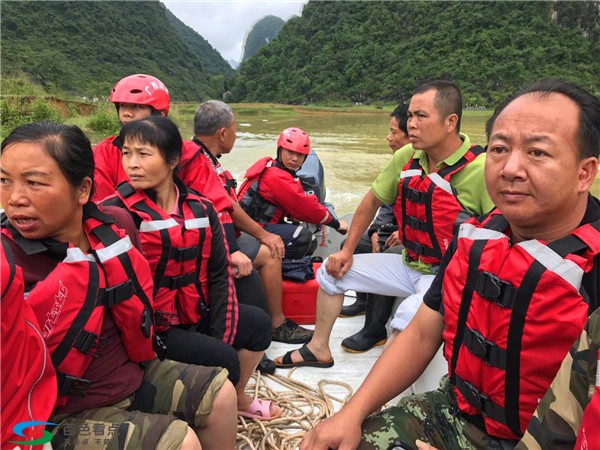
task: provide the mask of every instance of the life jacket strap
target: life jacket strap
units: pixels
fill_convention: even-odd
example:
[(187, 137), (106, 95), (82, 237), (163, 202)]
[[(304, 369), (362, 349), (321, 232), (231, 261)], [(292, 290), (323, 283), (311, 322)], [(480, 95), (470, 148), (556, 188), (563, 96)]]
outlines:
[(409, 250), (418, 255), (422, 255), (428, 257), (436, 257), (440, 258), (442, 256), (438, 252), (431, 248), (425, 246), (416, 242), (407, 240), (404, 243), (405, 248)]
[(174, 277), (165, 277), (161, 278), (160, 283), (160, 287), (168, 288), (170, 290), (175, 290), (193, 283), (197, 280), (197, 275), (194, 271), (190, 273)]
[(429, 228), (429, 224), (412, 216), (407, 215), (405, 223), (406, 223), (406, 225), (414, 229), (421, 231), (428, 231), (430, 227)]
[(199, 249), (199, 245), (194, 245), (196, 246), (192, 246), (184, 248), (171, 248), (170, 258), (178, 262), (184, 262), (182, 261), (192, 260), (198, 257)]
[(135, 293), (135, 288), (132, 280), (128, 280), (124, 282), (114, 286), (105, 289), (105, 303), (104, 303), (107, 307), (111, 307), (124, 301), (132, 297)]
[(485, 339), (483, 335), (477, 331), (466, 327), (463, 339), (463, 344), (471, 353), (480, 358), (487, 364), (498, 368), (502, 370), (506, 370), (506, 351), (498, 347), (496, 343)]
[(481, 412), (482, 414), (491, 419), (502, 424), (507, 425), (505, 409), (490, 400), (489, 397), (482, 393), (472, 384), (464, 380), (457, 375), (455, 377), (455, 386), (469, 404)]

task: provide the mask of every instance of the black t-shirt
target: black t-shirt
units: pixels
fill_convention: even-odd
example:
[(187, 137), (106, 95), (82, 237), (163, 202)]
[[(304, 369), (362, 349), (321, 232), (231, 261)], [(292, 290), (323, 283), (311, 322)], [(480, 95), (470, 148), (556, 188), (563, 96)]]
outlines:
[[(438, 311), (443, 314), (442, 305), (442, 283), (445, 270), (457, 247), (456, 236), (455, 236), (445, 254), (435, 278), (430, 288), (426, 293), (424, 297), (424, 303), (432, 309)], [(589, 315), (600, 306), (600, 254), (594, 258), (594, 264), (592, 269), (588, 272), (584, 274), (582, 281), (582, 287), (581, 291), (585, 299), (589, 301)], [(600, 200), (589, 194), (587, 207), (580, 226), (600, 220)]]

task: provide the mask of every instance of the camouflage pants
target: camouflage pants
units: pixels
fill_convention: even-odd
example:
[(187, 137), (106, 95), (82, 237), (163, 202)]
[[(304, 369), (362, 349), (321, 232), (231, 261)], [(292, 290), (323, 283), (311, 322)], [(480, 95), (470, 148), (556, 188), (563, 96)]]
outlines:
[[(441, 450), (460, 450), (483, 449), (502, 450), (502, 443), (489, 435), (456, 413), (456, 402), (451, 390), (451, 386), (448, 377), (443, 377), (438, 390), (402, 398), (397, 406), (389, 408), (366, 419), (362, 426), (362, 439), (359, 450), (385, 450), (389, 448), (412, 450), (416, 450), (415, 440), (420, 439)], [(396, 448), (390, 445), (396, 441)]]
[(156, 360), (149, 364), (145, 371), (141, 386), (129, 397), (114, 405), (85, 411), (78, 413), (51, 417), (50, 421), (59, 424), (53, 431), (54, 437), (51, 443), (54, 449), (116, 450), (163, 449), (179, 449), (186, 435), (188, 425), (195, 429), (205, 425), (207, 417), (211, 411), (214, 399), (228, 376), (227, 370), (219, 368), (190, 365), (167, 360), (162, 361)]

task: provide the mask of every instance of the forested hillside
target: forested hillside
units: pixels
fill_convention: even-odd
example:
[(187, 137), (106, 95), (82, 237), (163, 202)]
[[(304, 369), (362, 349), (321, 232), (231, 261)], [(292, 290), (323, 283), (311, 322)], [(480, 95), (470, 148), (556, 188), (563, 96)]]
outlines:
[(600, 47), (599, 2), (531, 2), (527, 1), (443, 2), (359, 2), (341, 1), (331, 2), (311, 1), (304, 7), (302, 17), (290, 19), (275, 39), (241, 65), (232, 94), (235, 101), (268, 101), (290, 103), (396, 101), (407, 97), (416, 84), (435, 79), (447, 79), (457, 82), (463, 90), (466, 105), (492, 106), (509, 92), (541, 76), (558, 76), (578, 83), (596, 93), (600, 92)]
[[(92, 97), (107, 97), (113, 85), (124, 76), (139, 72), (155, 75), (167, 85), (173, 98), (181, 100), (195, 100), (222, 94), (226, 77), (234, 72), (225, 60), (199, 35), (179, 21), (159, 1), (1, 1), (2, 38), (1, 73), (3, 81), (24, 73), (28, 78), (44, 87), (47, 92)], [(11, 93), (3, 89), (3, 94)]]
[(255, 23), (249, 31), (246, 36), (244, 44), (242, 61), (243, 61), (255, 55), (259, 51), (261, 47), (265, 45), (274, 39), (280, 31), (285, 23), (284, 19), (271, 15), (269, 15), (262, 18)]

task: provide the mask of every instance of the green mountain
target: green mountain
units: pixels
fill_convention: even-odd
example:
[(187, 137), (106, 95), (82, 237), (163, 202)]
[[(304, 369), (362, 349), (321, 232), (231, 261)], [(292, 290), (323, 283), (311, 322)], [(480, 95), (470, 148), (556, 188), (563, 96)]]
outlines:
[(509, 92), (540, 77), (557, 76), (577, 83), (594, 92), (600, 92), (600, 2), (459, 1), (453, 2), (405, 1), (310, 1), (303, 8), (302, 16), (288, 20), (276, 38), (241, 65), (231, 94), (236, 101), (301, 103), (348, 101), (365, 103), (406, 99), (413, 88), (424, 82), (436, 79), (451, 79), (462, 88), (466, 105), (493, 106)]
[(272, 15), (268, 15), (258, 20), (252, 27), (247, 34), (244, 43), (242, 62), (255, 55), (260, 49), (262, 47), (272, 41), (278, 34), (285, 24), (284, 20), (278, 17)]
[[(161, 3), (154, 1), (10, 1), (4, 0), (0, 4), (2, 38), (1, 73), (3, 81), (23, 74), (34, 82), (43, 86), (47, 92), (92, 97), (107, 97), (114, 84), (124, 76), (135, 73), (149, 73), (161, 79), (169, 89), (173, 99), (195, 101), (223, 93), (225, 79), (232, 75), (233, 70), (214, 48), (203, 38), (181, 22)], [(10, 94), (7, 86), (3, 83), (3, 94)]]

